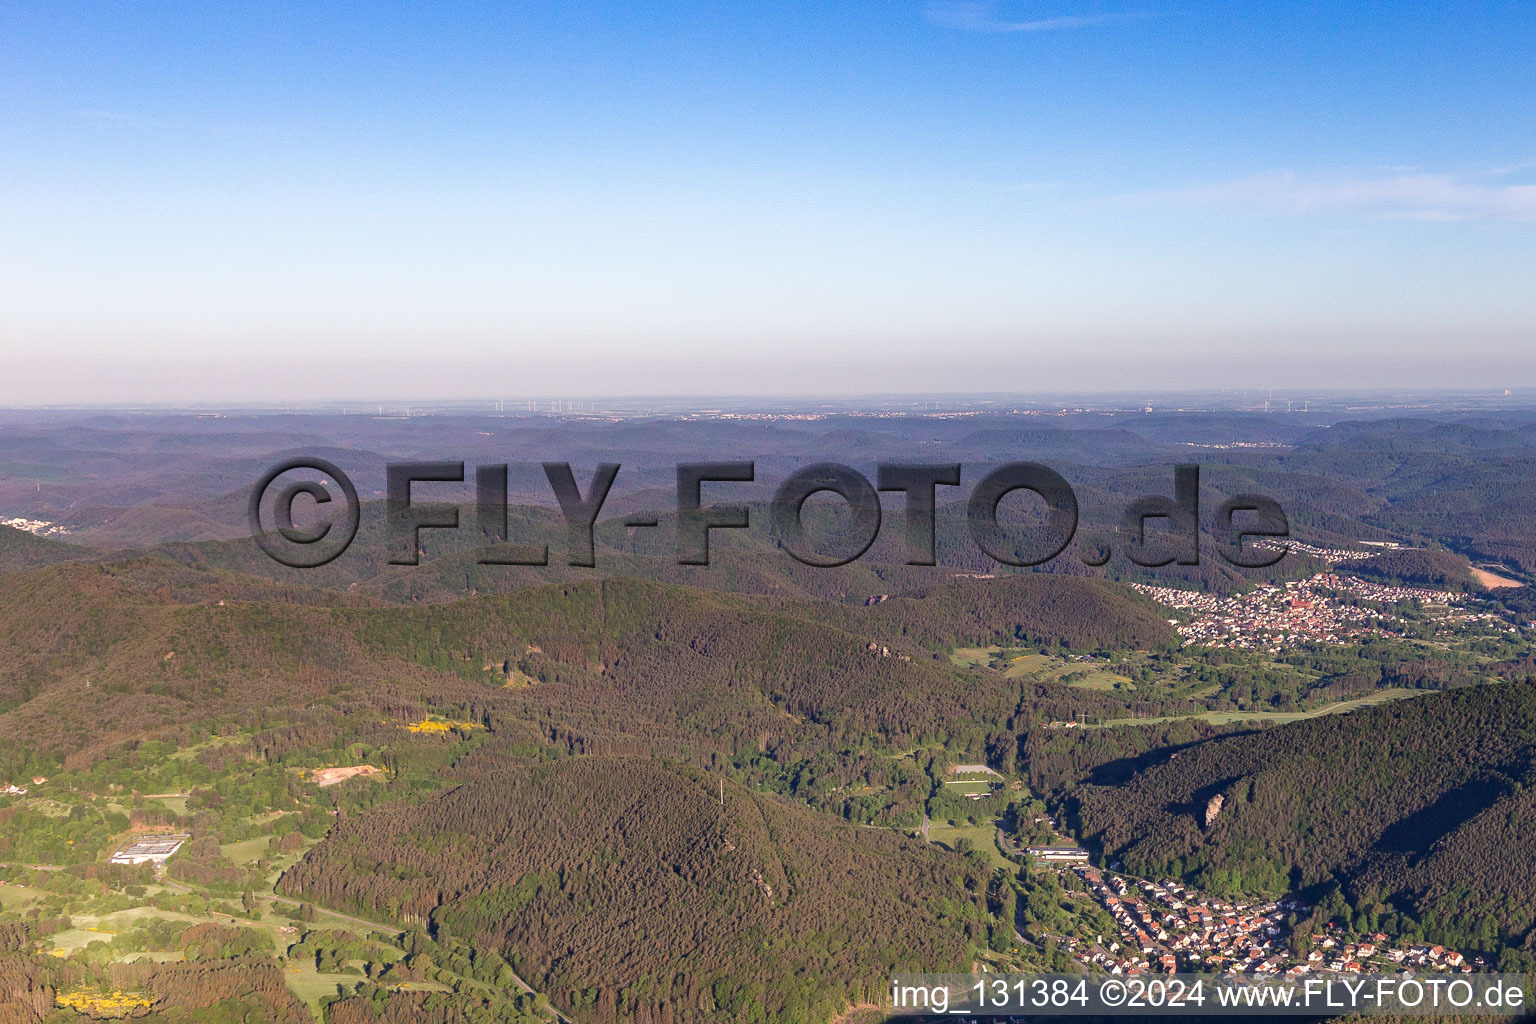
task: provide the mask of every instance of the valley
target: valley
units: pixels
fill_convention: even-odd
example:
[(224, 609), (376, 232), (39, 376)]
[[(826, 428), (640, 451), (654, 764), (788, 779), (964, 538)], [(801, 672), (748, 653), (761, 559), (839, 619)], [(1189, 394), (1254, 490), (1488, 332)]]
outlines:
[(210, 1022), (229, 1012), (292, 1024), (420, 1020), (496, 1024), (759, 1020), (766, 1024), (823, 1024), (853, 1007), (878, 1007), (892, 973), (930, 969), (1147, 973), (1182, 971), (1342, 976), (1365, 970), (1526, 970), (1534, 928), (1521, 888), (1535, 866), (1497, 850), (1512, 824), (1531, 820), (1533, 648), (1525, 587), (1483, 587), (1467, 561), (1421, 536), (1382, 553), (1321, 529), (1267, 579), (1208, 569), (981, 572), (965, 563), (941, 514), (937, 545), (950, 561), (929, 574), (901, 564), (897, 545), (846, 568), (804, 572), (751, 531), (721, 541), (719, 571), (685, 572), (608, 521), (596, 530), (605, 572), (490, 575), (465, 537), (429, 540), (421, 567), (388, 567), (382, 534), (364, 531), (354, 552), (310, 576), (260, 561), (240, 538), (158, 543), (127, 552), (79, 547), (80, 534), (0, 533), (0, 583), (7, 599), (0, 686), (0, 977), (35, 1021), (122, 1012)]

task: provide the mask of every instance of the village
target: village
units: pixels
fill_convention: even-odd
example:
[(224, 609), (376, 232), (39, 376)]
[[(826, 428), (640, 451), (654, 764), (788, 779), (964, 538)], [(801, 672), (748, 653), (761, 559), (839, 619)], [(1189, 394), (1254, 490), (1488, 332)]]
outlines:
[[(1409, 621), (1387, 610), (1403, 601), (1444, 608), (1435, 620), (1437, 624), (1474, 627), (1496, 632), (1515, 632), (1515, 627), (1494, 613), (1457, 610), (1464, 596), (1452, 592), (1379, 583), (1332, 573), (1321, 573), (1307, 579), (1260, 585), (1245, 593), (1223, 596), (1199, 591), (1134, 583), (1130, 586), (1161, 604), (1188, 614), (1187, 620), (1171, 619), (1185, 645), (1271, 652), (1311, 643), (1343, 644), (1369, 637), (1389, 638), (1406, 635)], [(1368, 602), (1377, 607), (1367, 607), (1355, 602)]]
[(0, 525), (40, 536), (61, 536), (68, 535), (71, 531), (67, 528), (48, 520), (33, 519), (21, 516), (0, 519)]
[(1364, 940), (1353, 939), (1330, 924), (1328, 931), (1310, 936), (1308, 947), (1300, 956), (1290, 948), (1287, 920), (1310, 909), (1295, 899), (1219, 898), (1177, 881), (1137, 879), (1088, 864), (1086, 851), (1073, 847), (1030, 848), (1034, 864), (1062, 875), (1072, 874), (1080, 883), (1079, 898), (1094, 900), (1116, 923), (1119, 934), (1095, 936), (1092, 942), (1063, 936), (1060, 944), (1085, 968), (1114, 975), (1190, 972), (1289, 977), (1386, 973), (1468, 973), (1489, 967), (1485, 960), (1437, 945), (1392, 946), (1385, 933), (1374, 933)]

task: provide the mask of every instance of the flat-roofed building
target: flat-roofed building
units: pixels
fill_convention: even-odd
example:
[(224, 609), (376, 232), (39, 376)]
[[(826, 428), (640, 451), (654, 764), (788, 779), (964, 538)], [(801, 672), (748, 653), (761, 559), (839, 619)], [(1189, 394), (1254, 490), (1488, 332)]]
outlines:
[(110, 862), (115, 864), (134, 865), (149, 863), (161, 865), (167, 862), (191, 836), (184, 834), (150, 836), (134, 840), (110, 857)]
[(1087, 850), (1075, 847), (1039, 846), (1026, 847), (1026, 852), (1031, 856), (1041, 860), (1057, 862), (1087, 862), (1089, 855)]

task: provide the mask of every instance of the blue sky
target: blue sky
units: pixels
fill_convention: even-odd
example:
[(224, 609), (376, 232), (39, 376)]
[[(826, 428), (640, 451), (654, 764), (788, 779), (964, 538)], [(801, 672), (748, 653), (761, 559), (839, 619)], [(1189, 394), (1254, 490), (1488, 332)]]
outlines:
[(744, 393), (1356, 385), (1536, 386), (1536, 4), (1117, 2), (305, 4), (0, 3), (0, 341), (11, 354), (0, 402), (635, 393)]

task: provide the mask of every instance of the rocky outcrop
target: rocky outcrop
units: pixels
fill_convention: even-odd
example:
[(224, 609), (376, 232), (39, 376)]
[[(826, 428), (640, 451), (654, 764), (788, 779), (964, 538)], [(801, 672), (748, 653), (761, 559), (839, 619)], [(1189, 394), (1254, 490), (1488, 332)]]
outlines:
[(1225, 802), (1225, 798), (1223, 794), (1217, 794), (1210, 799), (1206, 806), (1204, 816), (1204, 824), (1207, 829), (1211, 827), (1219, 814)]

